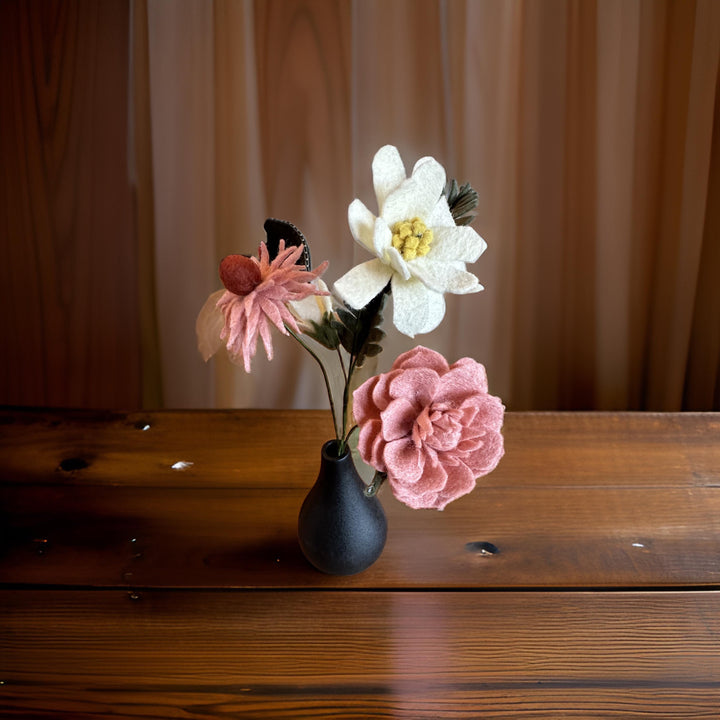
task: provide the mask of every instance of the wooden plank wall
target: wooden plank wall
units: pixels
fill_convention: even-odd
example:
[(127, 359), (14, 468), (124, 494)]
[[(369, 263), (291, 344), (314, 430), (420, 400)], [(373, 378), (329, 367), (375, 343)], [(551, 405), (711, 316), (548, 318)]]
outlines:
[(137, 233), (128, 154), (130, 0), (35, 2), (8, 1), (0, 3), (0, 348), (0, 404), (94, 407), (138, 407), (141, 395)]

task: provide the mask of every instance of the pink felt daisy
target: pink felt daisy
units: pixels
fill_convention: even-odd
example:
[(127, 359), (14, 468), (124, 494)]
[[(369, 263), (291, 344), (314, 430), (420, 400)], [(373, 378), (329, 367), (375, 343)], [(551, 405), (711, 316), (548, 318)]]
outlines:
[(300, 332), (295, 318), (286, 305), (314, 295), (328, 295), (312, 283), (327, 269), (327, 261), (311, 272), (297, 262), (304, 251), (302, 246), (285, 248), (285, 242), (281, 239), (277, 256), (271, 262), (265, 242), (260, 244), (259, 258), (234, 255), (225, 256), (220, 265), (220, 276), (225, 288), (211, 295), (198, 315), (196, 326), (199, 348), (206, 361), (225, 343), (231, 359), (238, 364), (241, 358), (246, 372), (251, 372), (251, 361), (256, 352), (258, 336), (262, 339), (268, 359), (274, 357), (270, 325), (274, 325), (283, 334), (288, 335), (286, 326), (296, 333)]

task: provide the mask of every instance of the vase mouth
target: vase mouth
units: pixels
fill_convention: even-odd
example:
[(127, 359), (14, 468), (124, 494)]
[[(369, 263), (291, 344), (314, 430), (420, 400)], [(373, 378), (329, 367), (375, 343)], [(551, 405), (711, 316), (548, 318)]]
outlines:
[(322, 458), (329, 461), (338, 461), (346, 459), (350, 455), (350, 451), (347, 445), (343, 454), (341, 455), (338, 454), (338, 447), (339, 443), (337, 439), (332, 439), (325, 443), (322, 448)]

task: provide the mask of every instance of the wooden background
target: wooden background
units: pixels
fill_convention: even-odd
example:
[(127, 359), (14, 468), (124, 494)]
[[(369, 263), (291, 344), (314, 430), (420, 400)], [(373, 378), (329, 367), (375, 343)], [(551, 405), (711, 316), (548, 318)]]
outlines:
[(129, 0), (98, 2), (0, 2), (0, 103), (0, 211), (3, 255), (0, 264), (0, 336), (2, 344), (0, 367), (0, 403), (60, 406), (140, 406), (141, 399), (138, 249), (134, 193), (129, 174)]
[[(216, 283), (216, 263), (270, 215), (291, 218), (319, 243), (316, 253), (340, 271), (355, 263), (344, 216), (348, 198), (370, 196), (369, 157), (380, 144), (399, 137), (411, 158), (419, 151), (448, 159), (447, 166), (481, 186), (482, 232), (490, 244), (479, 273), (486, 290), (477, 304), (450, 298), (448, 319), (427, 342), (450, 356), (472, 355), (487, 366), (493, 389), (514, 409), (718, 409), (720, 402), (720, 95), (717, 91), (720, 5), (713, 0), (642, 0), (507, 2), (273, 0), (160, 3), (143, 0), (4, 0), (0, 10), (0, 404), (94, 407), (321, 407), (323, 389), (312, 362), (281, 342), (271, 369), (259, 362), (251, 379), (229, 364), (203, 365), (194, 347), (194, 315)], [(393, 47), (393, 63), (375, 49)], [(385, 356), (399, 352), (390, 336)]]

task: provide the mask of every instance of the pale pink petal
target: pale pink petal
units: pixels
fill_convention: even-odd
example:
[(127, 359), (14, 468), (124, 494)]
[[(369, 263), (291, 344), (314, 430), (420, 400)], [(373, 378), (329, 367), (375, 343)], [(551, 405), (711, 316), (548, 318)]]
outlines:
[(226, 291), (222, 289), (210, 295), (197, 317), (196, 324), (196, 332), (199, 350), (205, 362), (220, 349), (223, 343), (221, 333), (225, 322), (222, 310), (216, 306)]
[(502, 434), (498, 432), (488, 432), (482, 439), (482, 444), (474, 451), (464, 456), (463, 459), (476, 478), (487, 474), (496, 468), (504, 453), (504, 440)]
[(439, 420), (433, 423), (433, 433), (426, 440), (427, 444), (438, 452), (446, 452), (456, 449), (463, 435), (463, 428), (457, 420), (448, 416), (448, 414), (444, 414)]
[(449, 366), (442, 354), (428, 348), (421, 346), (416, 347), (398, 356), (393, 364), (393, 369), (426, 368), (432, 369), (436, 371), (438, 375), (442, 375), (448, 371)]
[(448, 481), (448, 468), (442, 463), (438, 454), (431, 448), (424, 446), (421, 453), (423, 460), (423, 472), (422, 476), (415, 485), (414, 489), (418, 494), (423, 495), (440, 491), (445, 487)]
[(488, 395), (483, 395), (474, 397), (474, 400), (477, 410), (472, 419), (466, 426), (468, 435), (475, 434), (479, 434), (487, 430), (498, 431), (501, 429), (504, 418), (504, 407), (500, 399), (494, 396)]
[(440, 378), (434, 370), (426, 368), (411, 368), (398, 374), (390, 383), (389, 391), (391, 398), (406, 398), (420, 409), (432, 402), (437, 388), (440, 382)]
[(460, 406), (467, 396), (487, 392), (487, 381), (484, 367), (470, 358), (465, 358), (453, 365), (446, 374), (441, 377), (436, 394), (436, 402), (444, 403), (453, 406)]
[(382, 426), (382, 433), (385, 440), (390, 441), (409, 436), (412, 432), (414, 421), (417, 415), (417, 410), (415, 406), (405, 398), (399, 398), (391, 401), (385, 409), (381, 412)]
[(433, 507), (439, 510), (443, 510), (449, 502), (453, 501), (464, 495), (469, 493), (476, 487), (476, 478), (469, 468), (461, 463), (456, 466), (448, 467), (448, 478), (447, 482), (436, 498)]
[(383, 453), (383, 457), (389, 478), (403, 486), (417, 482), (423, 475), (425, 455), (411, 442), (405, 438), (386, 443)]
[(394, 495), (402, 502), (415, 509), (435, 507), (434, 501), (438, 494), (446, 485), (448, 478), (447, 472), (433, 452), (417, 452), (418, 464), (423, 463), (422, 474), (414, 482), (410, 482), (409, 476), (399, 474), (388, 464), (388, 479)]
[(273, 346), (271, 333), (269, 324), (265, 321), (261, 321), (259, 324), (259, 333), (263, 343), (268, 360), (273, 360)]
[(371, 377), (356, 389), (353, 393), (353, 414), (357, 423), (361, 426), (371, 420), (379, 420), (380, 414), (380, 410), (373, 400), (373, 391), (383, 375)]
[(380, 411), (381, 410), (385, 409), (392, 399), (390, 392), (390, 386), (394, 378), (400, 374), (400, 371), (391, 370), (390, 372), (380, 375), (376, 384), (372, 392), (372, 400)]
[(363, 460), (380, 472), (385, 472), (386, 468), (383, 458), (383, 453), (385, 442), (382, 437), (382, 426), (380, 420), (371, 420), (361, 426), (358, 438), (358, 450)]

